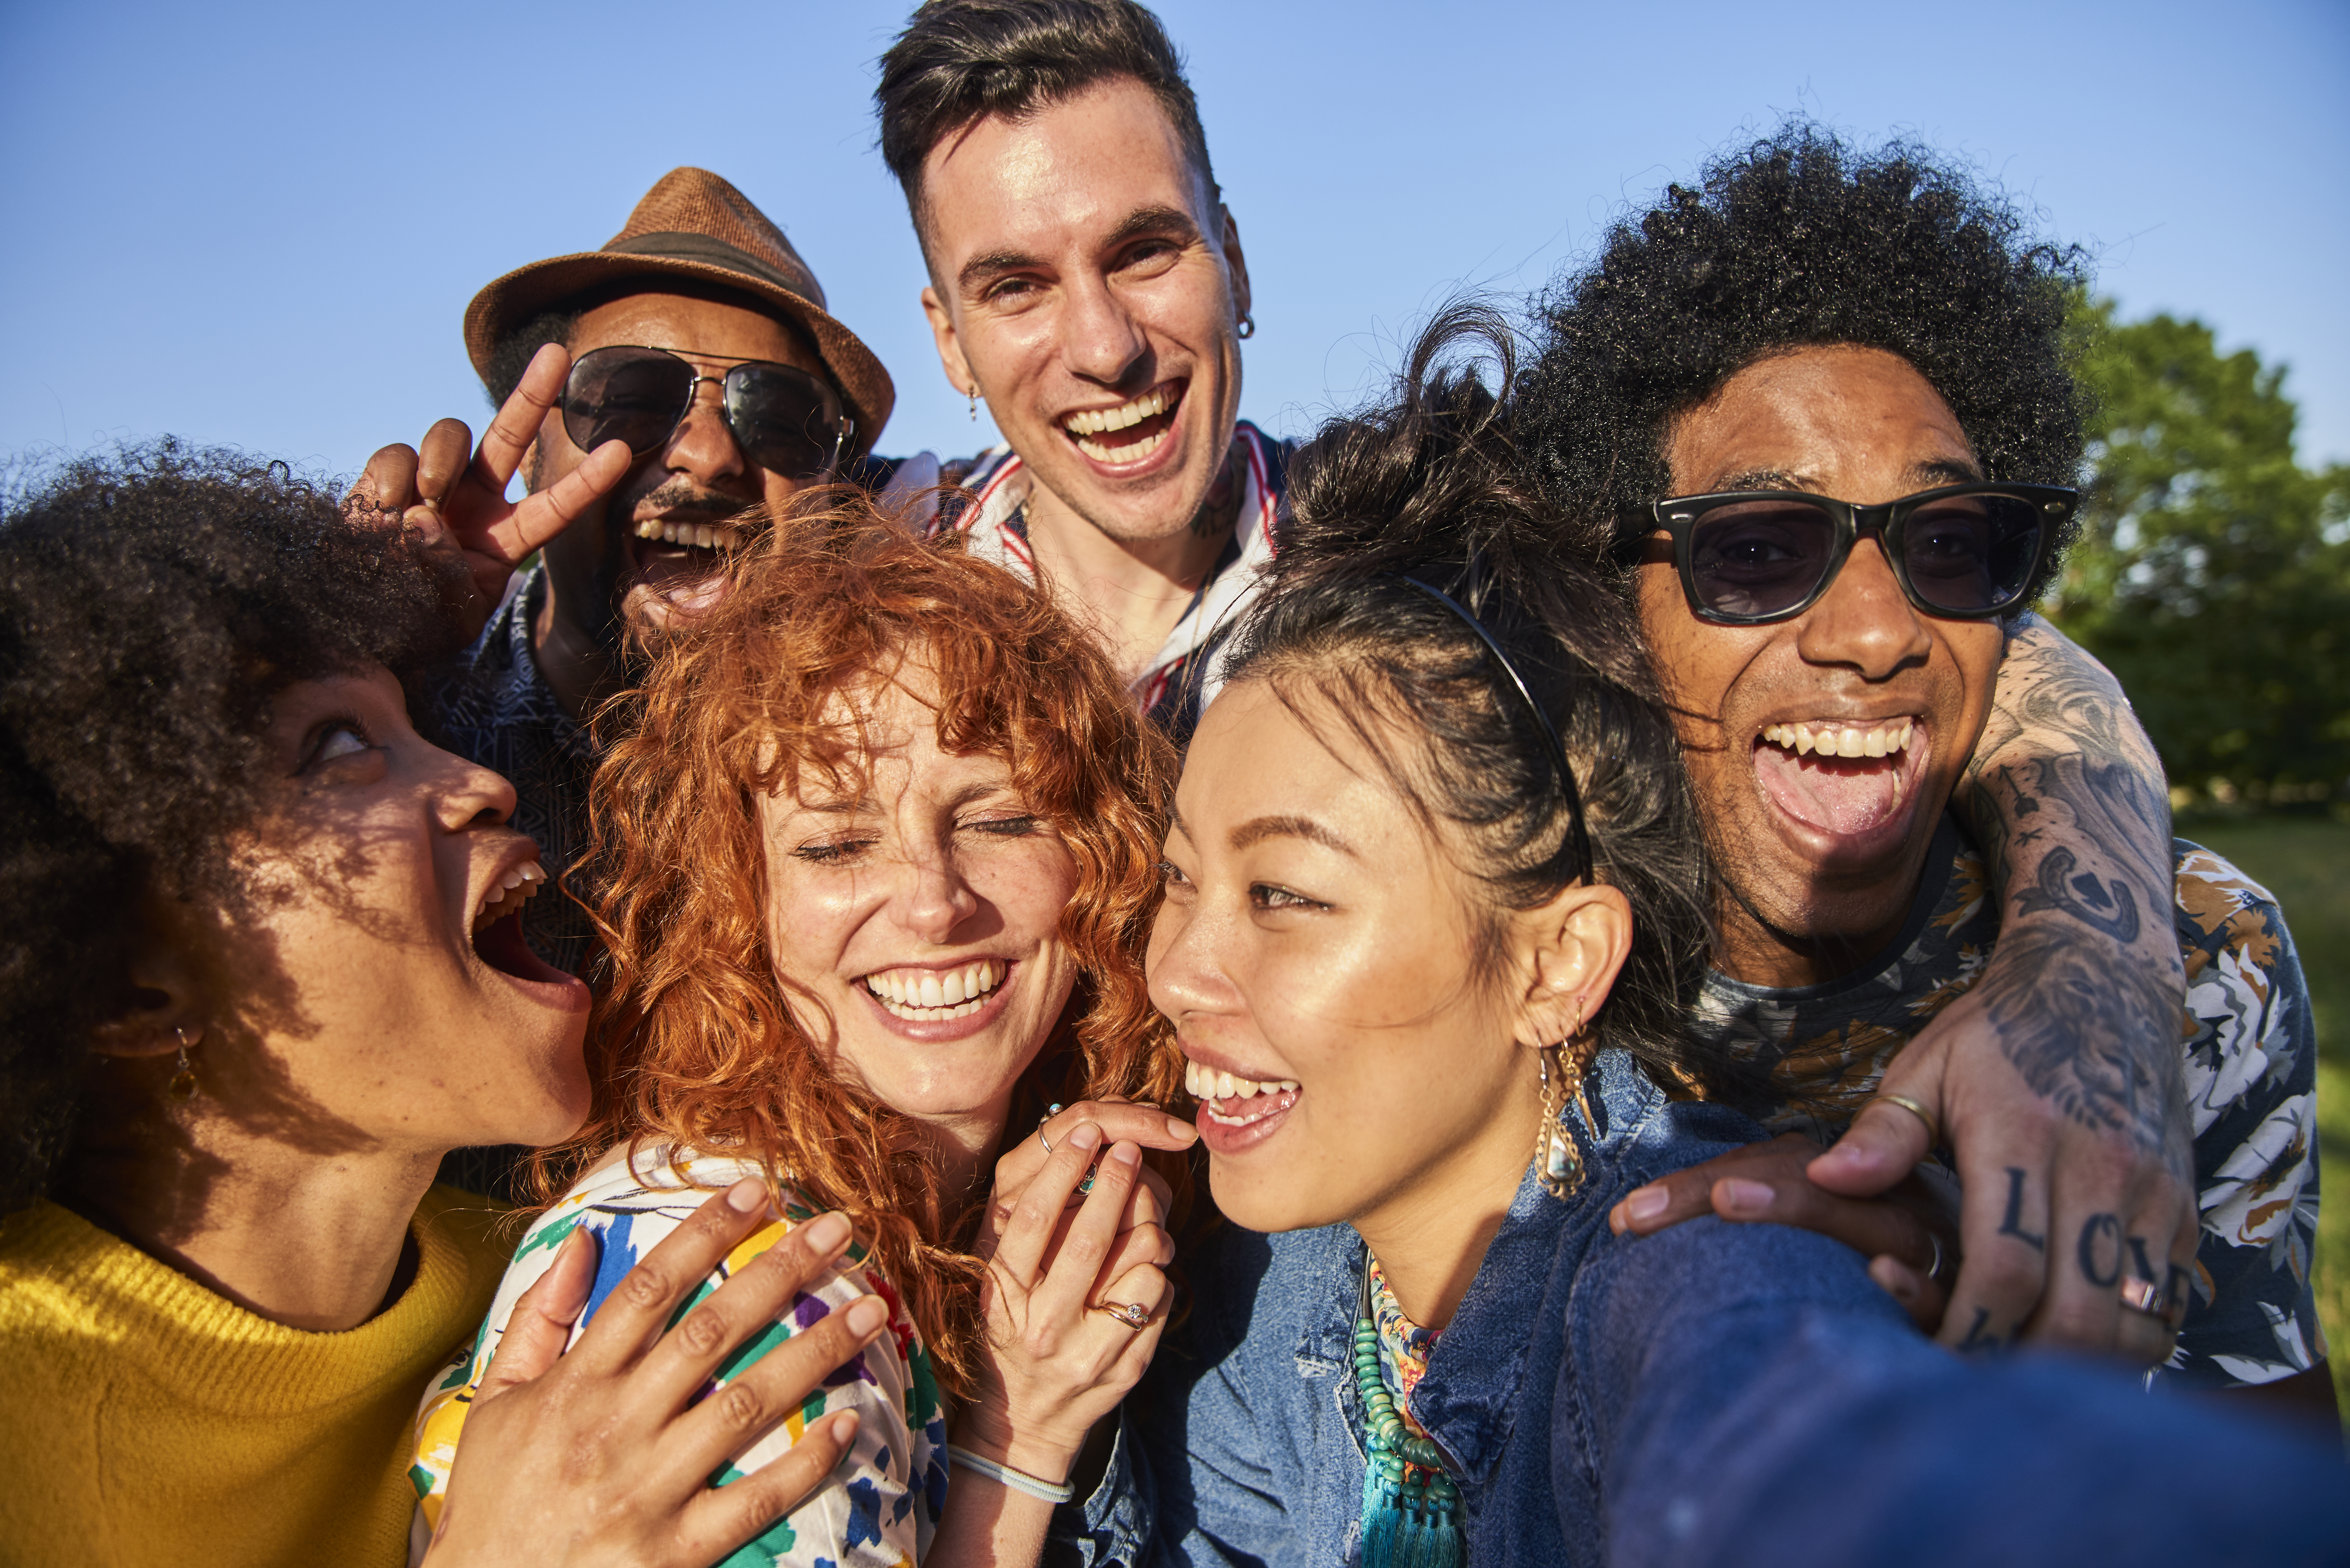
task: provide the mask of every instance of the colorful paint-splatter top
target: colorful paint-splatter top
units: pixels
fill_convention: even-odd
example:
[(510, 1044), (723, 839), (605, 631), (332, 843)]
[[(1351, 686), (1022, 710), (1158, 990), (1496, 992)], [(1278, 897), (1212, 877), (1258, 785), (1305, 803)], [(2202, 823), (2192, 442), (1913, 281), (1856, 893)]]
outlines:
[[(809, 1422), (841, 1409), (855, 1409), (861, 1418), (854, 1443), (822, 1490), (754, 1541), (723, 1560), (722, 1568), (909, 1568), (926, 1553), (945, 1500), (947, 1481), (945, 1418), (927, 1352), (895, 1291), (855, 1252), (797, 1295), (788, 1314), (728, 1357), (702, 1396), (714, 1392), (775, 1346), (865, 1294), (879, 1294), (892, 1308), (889, 1330), (812, 1393), (798, 1410), (719, 1475), (724, 1485), (786, 1451)], [(673, 1166), (669, 1150), (655, 1147), (627, 1162), (618, 1151), (542, 1215), (525, 1234), (476, 1339), (427, 1394), (418, 1418), (411, 1477), (420, 1499), (413, 1562), (436, 1523), (471, 1401), (517, 1300), (552, 1265), (561, 1242), (577, 1228), (593, 1231), (601, 1248), (596, 1280), (574, 1341), (629, 1269), (702, 1203), (758, 1168), (727, 1155), (698, 1154)], [(783, 1219), (748, 1238), (711, 1273), (686, 1304), (688, 1309), (817, 1211), (787, 1188)]]

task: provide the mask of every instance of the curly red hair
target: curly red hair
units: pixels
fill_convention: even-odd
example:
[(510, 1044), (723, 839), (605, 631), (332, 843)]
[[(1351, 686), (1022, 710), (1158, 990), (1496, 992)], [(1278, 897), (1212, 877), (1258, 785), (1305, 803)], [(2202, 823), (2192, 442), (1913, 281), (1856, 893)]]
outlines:
[(818, 1203), (841, 1209), (909, 1306), (951, 1394), (970, 1386), (981, 1265), (961, 1245), (975, 1215), (941, 1190), (915, 1123), (829, 1065), (792, 1016), (772, 965), (764, 918), (765, 849), (754, 802), (806, 769), (838, 779), (862, 765), (854, 694), (911, 659), (933, 680), (940, 747), (1003, 757), (1027, 807), (1054, 825), (1076, 864), (1076, 888), (1061, 922), (1082, 979), (1031, 1076), (1043, 1097), (1116, 1095), (1166, 1103), (1180, 1092), (1180, 1059), (1148, 1000), (1141, 959), (1159, 894), (1158, 847), (1173, 767), (1171, 748), (1143, 718), (1107, 656), (1044, 592), (964, 552), (958, 535), (929, 542), (881, 514), (866, 493), (842, 489), (810, 499), (741, 554), (723, 597), (660, 648), (640, 687), (598, 722), (619, 731), (592, 784), (594, 916), (609, 957), (589, 1032), (596, 1105), (580, 1134), (535, 1162), (541, 1191), (621, 1141), (740, 1151)]

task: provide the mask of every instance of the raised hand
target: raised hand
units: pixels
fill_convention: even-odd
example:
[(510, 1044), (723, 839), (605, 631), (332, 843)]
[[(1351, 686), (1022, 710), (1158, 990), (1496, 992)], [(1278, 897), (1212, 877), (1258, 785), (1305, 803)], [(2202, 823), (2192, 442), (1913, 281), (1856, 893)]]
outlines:
[(810, 1424), (787, 1454), (721, 1488), (708, 1478), (783, 1422), (826, 1377), (878, 1337), (889, 1321), (886, 1303), (870, 1295), (789, 1338), (708, 1399), (693, 1402), (723, 1358), (788, 1310), (795, 1293), (836, 1262), (851, 1240), (847, 1220), (830, 1213), (795, 1228), (665, 1332), (671, 1315), (723, 1258), (773, 1218), (764, 1183), (747, 1179), (711, 1200), (641, 1260), (606, 1300), (577, 1345), (563, 1351), (595, 1276), (596, 1242), (575, 1230), (552, 1268), (518, 1303), (468, 1414), (426, 1568), (708, 1568), (785, 1515), (824, 1482), (856, 1434), (857, 1416), (846, 1411)]
[[(1178, 1152), (1190, 1148), (1199, 1138), (1194, 1125), (1150, 1105), (1107, 1098), (1084, 1101), (1055, 1109), (1032, 1135), (1015, 1143), (998, 1161), (990, 1206), (973, 1246), (981, 1257), (990, 1256), (1028, 1184), (1045, 1169), (1064, 1131), (1089, 1122), (1100, 1128), (1105, 1142), (1130, 1141), (1148, 1150)], [(1167, 1180), (1146, 1165), (1122, 1222), (1123, 1228), (1166, 1223), (1171, 1194)]]
[(1914, 1174), (1880, 1197), (1847, 1198), (1827, 1191), (1810, 1180), (1805, 1168), (1820, 1155), (1819, 1146), (1799, 1133), (1787, 1133), (1767, 1142), (1753, 1143), (1673, 1173), (1630, 1192), (1609, 1211), (1610, 1229), (1616, 1234), (1648, 1235), (1707, 1213), (1731, 1221), (1779, 1223), (1832, 1237), (1870, 1259), (1869, 1275), (1901, 1303), (1924, 1333), (1934, 1334), (1945, 1319), (1946, 1284), (1960, 1264), (1956, 1215)]
[[(1054, 1482), (1067, 1476), (1095, 1424), (1109, 1414), (1145, 1371), (1162, 1332), (1170, 1288), (1162, 1269), (1173, 1258), (1172, 1240), (1157, 1221), (1126, 1224), (1130, 1207), (1144, 1189), (1141, 1147), (1129, 1139), (1106, 1143), (1102, 1127), (1090, 1120), (1070, 1121), (1065, 1113), (1052, 1152), (1022, 1189), (988, 1254), (988, 1277), (983, 1290), (987, 1344), (979, 1393), (957, 1421), (956, 1442), (992, 1459)], [(1092, 1167), (1093, 1190), (1073, 1208), (1071, 1201)]]
[(509, 482), (562, 394), (571, 360), (561, 345), (542, 346), (474, 448), (469, 426), (452, 417), (436, 421), (417, 449), (399, 443), (377, 451), (346, 497), (347, 507), (396, 520), (414, 533), (429, 555), (452, 562), (451, 576), (463, 587), (450, 607), (455, 629), (469, 642), (481, 632), (515, 568), (621, 481), (633, 462), (629, 447), (620, 440), (604, 442), (559, 483), (513, 504), (504, 499)]

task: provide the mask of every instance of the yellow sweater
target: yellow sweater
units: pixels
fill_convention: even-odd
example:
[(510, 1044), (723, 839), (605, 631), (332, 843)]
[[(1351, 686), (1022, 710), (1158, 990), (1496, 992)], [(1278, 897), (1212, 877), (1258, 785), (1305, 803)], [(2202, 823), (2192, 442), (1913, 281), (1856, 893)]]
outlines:
[(350, 1331), (320, 1334), (282, 1326), (246, 1311), (62, 1208), (47, 1202), (0, 1221), (0, 1558), (20, 1568), (200, 1564), (211, 1567), (405, 1564), (414, 1492), (405, 1474), (416, 1407), (426, 1383), (480, 1324), (508, 1260), (490, 1243), (483, 1200), (435, 1187), (411, 1222), (420, 1255), (415, 1279), (389, 1311)]

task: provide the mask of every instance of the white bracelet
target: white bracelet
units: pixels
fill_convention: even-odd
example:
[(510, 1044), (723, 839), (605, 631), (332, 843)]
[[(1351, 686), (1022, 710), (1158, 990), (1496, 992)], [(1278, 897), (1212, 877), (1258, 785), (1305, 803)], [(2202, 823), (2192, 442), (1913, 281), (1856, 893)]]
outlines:
[(1066, 1483), (1053, 1483), (986, 1459), (959, 1446), (950, 1445), (947, 1452), (952, 1461), (1010, 1489), (1056, 1505), (1070, 1502), (1075, 1497), (1074, 1486)]

